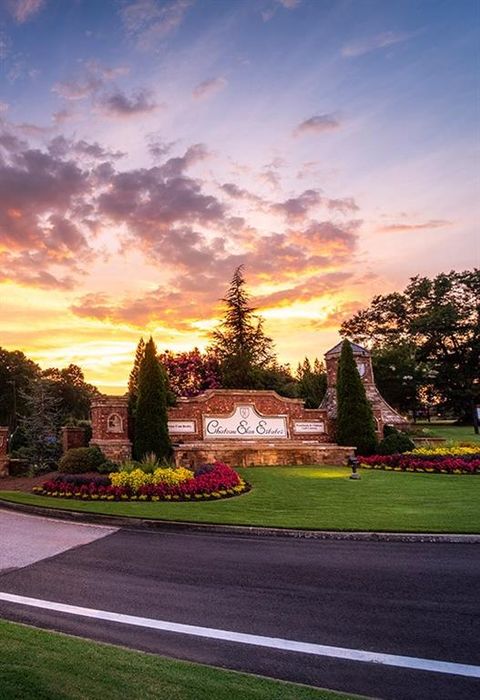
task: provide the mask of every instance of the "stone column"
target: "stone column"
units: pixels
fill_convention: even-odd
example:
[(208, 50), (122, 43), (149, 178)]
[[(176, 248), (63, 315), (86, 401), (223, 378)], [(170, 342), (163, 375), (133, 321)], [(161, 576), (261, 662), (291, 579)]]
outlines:
[(93, 401), (91, 406), (92, 428), (92, 437), (90, 445), (99, 447), (108, 459), (113, 461), (120, 462), (131, 458), (131, 442), (128, 437), (128, 397), (110, 396), (104, 396)]

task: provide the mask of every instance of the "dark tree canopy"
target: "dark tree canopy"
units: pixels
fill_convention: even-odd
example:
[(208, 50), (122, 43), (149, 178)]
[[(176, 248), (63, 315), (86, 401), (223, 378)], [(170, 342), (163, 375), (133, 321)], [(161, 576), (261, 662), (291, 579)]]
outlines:
[(223, 319), (219, 325), (212, 333), (211, 351), (219, 360), (221, 371), (222, 385), (227, 388), (262, 388), (262, 371), (272, 368), (275, 358), (272, 340), (265, 335), (263, 328), (263, 319), (255, 314), (256, 308), (250, 305), (249, 296), (245, 289), (245, 280), (243, 276), (243, 266), (239, 266), (235, 271), (229, 288), (226, 295), (222, 300), (225, 308)]
[(168, 458), (171, 454), (171, 445), (168, 432), (167, 399), (167, 376), (165, 370), (158, 360), (154, 341), (151, 337), (146, 344), (143, 360), (141, 361), (138, 379), (138, 395), (135, 416), (134, 455), (137, 459), (141, 459), (146, 455), (152, 453), (156, 455), (158, 459)]
[(375, 297), (368, 308), (360, 311), (342, 325), (341, 332), (343, 336), (368, 345), (375, 351), (407, 344), (415, 347), (415, 363), (424, 366), (422, 371), (432, 385), (432, 390), (440, 396), (443, 408), (451, 411), (462, 420), (471, 419), (473, 402), (480, 400), (480, 270), (475, 269), (471, 271), (443, 273), (432, 279), (424, 277), (413, 277), (404, 291)]
[(306, 356), (303, 363), (299, 363), (296, 374), (298, 382), (297, 394), (300, 398), (304, 399), (306, 408), (318, 408), (325, 394), (327, 386), (327, 379), (326, 370), (323, 364), (316, 357), (314, 361), (313, 366)]
[(34, 382), (41, 377), (41, 368), (35, 363), (26, 357), (24, 353), (18, 350), (10, 351), (0, 347), (0, 425), (7, 425), (13, 429), (16, 424), (16, 416), (23, 416), (28, 412), (29, 406), (26, 399)]
[(359, 374), (349, 340), (344, 340), (338, 365), (336, 386), (337, 398), (336, 439), (339, 445), (353, 446), (357, 448), (357, 454), (367, 455), (373, 452), (376, 446), (375, 428), (372, 409), (366, 395), (365, 388)]
[(100, 394), (97, 388), (85, 381), (83, 372), (81, 368), (75, 364), (71, 364), (67, 367), (62, 369), (50, 368), (42, 372), (42, 376), (50, 382), (52, 395), (58, 400), (58, 407), (61, 417), (63, 424), (73, 419), (80, 420), (88, 420), (92, 398)]

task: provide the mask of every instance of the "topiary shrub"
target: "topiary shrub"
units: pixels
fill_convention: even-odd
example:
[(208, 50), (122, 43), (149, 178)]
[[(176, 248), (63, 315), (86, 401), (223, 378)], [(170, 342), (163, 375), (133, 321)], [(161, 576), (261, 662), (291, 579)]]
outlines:
[(69, 449), (61, 458), (58, 465), (59, 471), (65, 473), (76, 474), (95, 471), (105, 463), (106, 459), (101, 450), (96, 446)]
[(412, 440), (404, 433), (390, 426), (385, 426), (388, 430), (384, 430), (384, 434), (386, 435), (378, 445), (378, 454), (385, 455), (398, 454), (413, 450), (415, 446)]

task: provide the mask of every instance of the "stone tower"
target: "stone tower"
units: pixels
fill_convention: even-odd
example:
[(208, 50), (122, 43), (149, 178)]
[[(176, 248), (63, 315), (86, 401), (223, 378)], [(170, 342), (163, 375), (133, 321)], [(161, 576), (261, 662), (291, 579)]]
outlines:
[[(365, 387), (367, 397), (371, 403), (376, 425), (377, 437), (382, 438), (384, 425), (390, 425), (400, 429), (406, 429), (408, 422), (396, 410), (389, 405), (381, 395), (375, 384), (370, 351), (357, 344), (351, 342), (352, 351), (361, 378)], [(319, 408), (325, 409), (332, 427), (336, 419), (337, 407), (336, 385), (337, 369), (342, 347), (342, 341), (325, 353), (325, 359), (327, 375), (327, 390)]]

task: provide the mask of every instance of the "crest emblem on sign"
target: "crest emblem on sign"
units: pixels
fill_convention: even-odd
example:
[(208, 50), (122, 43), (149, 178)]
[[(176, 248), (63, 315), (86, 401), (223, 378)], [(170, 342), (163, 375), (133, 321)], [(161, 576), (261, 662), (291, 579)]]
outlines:
[(246, 419), (248, 417), (250, 413), (250, 409), (247, 407), (241, 407), (240, 409), (240, 413), (242, 417), (242, 418)]

